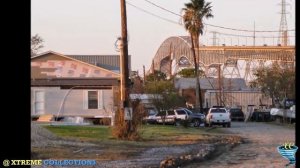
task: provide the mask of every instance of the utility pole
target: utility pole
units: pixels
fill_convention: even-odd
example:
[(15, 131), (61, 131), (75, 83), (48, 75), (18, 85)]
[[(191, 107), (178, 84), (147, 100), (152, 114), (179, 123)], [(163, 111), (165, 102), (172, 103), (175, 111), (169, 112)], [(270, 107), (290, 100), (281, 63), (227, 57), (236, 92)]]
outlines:
[(145, 85), (146, 79), (145, 70), (145, 66), (143, 64), (143, 76), (144, 80), (143, 85)]
[[(120, 0), (121, 8), (121, 30), (122, 34), (121, 39), (120, 66), (121, 82), (121, 86), (120, 91), (121, 89), (121, 94), (120, 109), (123, 114), (124, 117), (125, 115), (125, 108), (129, 106), (129, 93), (128, 89), (129, 85), (129, 77), (128, 58), (128, 50), (127, 31), (127, 24), (126, 7), (125, 0)], [(128, 122), (128, 131), (130, 131), (130, 122)]]
[(254, 22), (254, 28), (253, 41), (253, 46), (255, 46), (255, 20)]
[(154, 75), (155, 70), (154, 65), (154, 58), (152, 61), (152, 72)]
[(221, 92), (222, 88), (221, 90), (222, 87), (222, 84), (221, 79), (222, 81), (221, 76), (221, 64), (219, 64), (218, 67), (218, 79), (219, 93), (219, 98), (218, 105), (222, 105), (222, 96)]

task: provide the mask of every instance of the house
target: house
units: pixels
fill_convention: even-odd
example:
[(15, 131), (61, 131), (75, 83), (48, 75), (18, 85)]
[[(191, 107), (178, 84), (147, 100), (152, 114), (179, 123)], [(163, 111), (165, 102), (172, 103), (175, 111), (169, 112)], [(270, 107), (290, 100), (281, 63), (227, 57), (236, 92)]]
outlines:
[(119, 104), (119, 75), (118, 71), (109, 70), (99, 66), (68, 56), (58, 53), (52, 51), (48, 51), (31, 58), (31, 115), (35, 117), (51, 116), (47, 119), (58, 119), (62, 117), (81, 117), (87, 120), (104, 119), (109, 120), (111, 124), (113, 123), (114, 115), (116, 108)]

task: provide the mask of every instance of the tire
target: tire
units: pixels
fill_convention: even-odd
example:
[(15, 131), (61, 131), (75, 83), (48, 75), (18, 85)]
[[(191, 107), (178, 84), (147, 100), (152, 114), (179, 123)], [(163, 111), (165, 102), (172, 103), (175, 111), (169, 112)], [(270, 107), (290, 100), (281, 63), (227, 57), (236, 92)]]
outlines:
[(227, 125), (228, 129), (229, 128), (231, 127), (231, 123), (229, 122)]
[(223, 127), (226, 127), (227, 124), (222, 124)]
[(194, 119), (193, 121), (194, 125), (193, 123), (194, 127), (199, 127), (200, 125), (200, 120), (198, 119)]
[(179, 119), (175, 119), (174, 125), (176, 126), (180, 126), (181, 124), (180, 125), (180, 120)]

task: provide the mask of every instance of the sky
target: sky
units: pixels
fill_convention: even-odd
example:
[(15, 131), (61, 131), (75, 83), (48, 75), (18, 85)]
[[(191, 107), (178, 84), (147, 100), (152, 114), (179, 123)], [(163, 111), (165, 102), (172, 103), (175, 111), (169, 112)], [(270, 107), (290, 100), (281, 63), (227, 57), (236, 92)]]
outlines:
[[(118, 37), (121, 36), (121, 25), (120, 0), (31, 0), (31, 36), (37, 34), (43, 38), (44, 42), (42, 52), (51, 50), (63, 54), (80, 54), (84, 55), (95, 54), (101, 55), (110, 54), (119, 54), (115, 47), (115, 43)], [(177, 24), (181, 21), (179, 16), (172, 14), (153, 5), (149, 2), (153, 3), (175, 13), (182, 14), (181, 10), (189, 0), (127, 0), (127, 25), (129, 40), (128, 52), (131, 56), (132, 70), (137, 70), (142, 75), (144, 64), (146, 71), (150, 68), (152, 60), (163, 41), (172, 36), (188, 36), (188, 33), (181, 24)], [(208, 24), (237, 29), (272, 31), (278, 31), (280, 23), (281, 0), (205, 0), (211, 2), (213, 17), (207, 20), (205, 18), (203, 23)], [(241, 37), (241, 35), (252, 36), (254, 32), (244, 32), (205, 26), (203, 36), (200, 37), (200, 42), (205, 45), (212, 45), (212, 32), (217, 30), (218, 46), (224, 43), (227, 45), (253, 45), (253, 38), (249, 38)], [(278, 32), (268, 33), (256, 33), (256, 45), (277, 45), (277, 40)], [(286, 15), (288, 30), (295, 29), (295, 0), (285, 0), (289, 5), (286, 6), (287, 13)], [(290, 45), (295, 45), (294, 37), (289, 38)], [(295, 36), (295, 31), (288, 31), (290, 36)], [(236, 36), (223, 35), (225, 34), (233, 34)], [(144, 11), (151, 12), (154, 16)]]

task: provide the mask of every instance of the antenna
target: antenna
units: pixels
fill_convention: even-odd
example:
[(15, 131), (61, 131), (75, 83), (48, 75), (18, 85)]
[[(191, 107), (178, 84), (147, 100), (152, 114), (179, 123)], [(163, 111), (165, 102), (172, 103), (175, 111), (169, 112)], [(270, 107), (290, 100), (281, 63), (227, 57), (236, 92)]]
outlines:
[(253, 40), (253, 46), (255, 46), (255, 20), (254, 22), (254, 27)]

